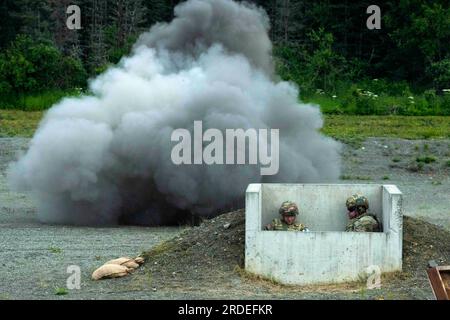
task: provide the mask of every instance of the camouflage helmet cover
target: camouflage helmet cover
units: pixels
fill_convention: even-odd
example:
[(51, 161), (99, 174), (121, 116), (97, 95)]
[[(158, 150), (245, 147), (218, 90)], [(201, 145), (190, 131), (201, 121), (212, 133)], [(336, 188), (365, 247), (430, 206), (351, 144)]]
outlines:
[(299, 212), (297, 204), (291, 201), (287, 201), (283, 202), (279, 210), (279, 214), (282, 215), (295, 216), (299, 214)]
[(365, 212), (369, 207), (368, 199), (364, 196), (359, 194), (354, 194), (346, 200), (346, 205), (347, 209), (353, 208), (357, 209), (358, 212), (364, 211)]

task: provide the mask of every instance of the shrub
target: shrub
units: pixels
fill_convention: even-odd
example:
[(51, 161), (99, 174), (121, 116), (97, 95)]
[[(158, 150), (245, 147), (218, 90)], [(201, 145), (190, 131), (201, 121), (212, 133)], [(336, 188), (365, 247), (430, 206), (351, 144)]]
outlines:
[(428, 164), (436, 161), (436, 158), (432, 156), (426, 156), (422, 157), (418, 157), (416, 158), (416, 162), (420, 163), (424, 163)]
[(11, 44), (0, 57), (0, 95), (4, 96), (13, 95), (17, 98), (25, 94), (41, 92), (48, 90), (59, 89), (66, 89), (78, 86), (84, 86), (87, 78), (87, 75), (80, 60), (71, 57), (63, 56), (61, 52), (51, 43), (38, 43), (33, 41), (30, 37), (19, 35)]
[(440, 109), (440, 113), (443, 115), (450, 115), (450, 94), (443, 94), (445, 95), (441, 98)]
[(434, 85), (436, 89), (440, 90), (443, 89), (450, 88), (450, 58), (448, 58), (431, 64), (431, 66), (427, 69), (427, 73), (433, 80)]

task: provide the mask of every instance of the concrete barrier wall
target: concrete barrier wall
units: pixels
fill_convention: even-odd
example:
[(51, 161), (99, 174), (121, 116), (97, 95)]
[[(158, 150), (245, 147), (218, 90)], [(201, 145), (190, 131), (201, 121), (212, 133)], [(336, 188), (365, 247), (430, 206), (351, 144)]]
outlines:
[[(299, 184), (250, 184), (246, 191), (246, 234), (245, 263), (248, 271), (288, 284), (311, 284), (340, 282), (357, 280), (371, 266), (378, 266), (382, 272), (401, 270), (402, 262), (402, 210), (401, 193), (395, 185), (351, 185), (337, 184), (333, 185)], [(370, 233), (343, 232), (347, 221), (345, 202), (347, 197), (357, 192), (362, 193), (368, 197), (371, 208), (383, 223), (384, 232)], [(301, 213), (300, 218), (313, 231), (308, 233), (299, 232), (263, 231), (263, 226), (277, 216), (280, 204), (287, 199), (299, 203)]]

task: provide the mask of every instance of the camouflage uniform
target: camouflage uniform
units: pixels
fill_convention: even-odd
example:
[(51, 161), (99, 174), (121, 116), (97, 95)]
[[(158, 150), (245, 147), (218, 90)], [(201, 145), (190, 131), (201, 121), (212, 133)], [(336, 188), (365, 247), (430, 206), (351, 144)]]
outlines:
[(346, 231), (363, 232), (376, 232), (380, 231), (379, 228), (379, 224), (375, 216), (368, 213), (364, 214), (350, 220), (346, 227)]
[[(298, 223), (288, 224), (282, 219), (273, 219), (271, 223), (265, 227), (265, 230), (282, 231), (303, 231), (301, 232), (309, 231), (305, 225)], [(299, 213), (297, 205), (293, 202), (289, 201), (284, 201), (279, 210), (279, 214), (283, 216), (285, 215), (290, 216), (297, 216)]]
[(369, 204), (367, 198), (361, 195), (355, 194), (347, 199), (346, 203), (347, 209), (351, 212), (357, 211), (357, 217), (351, 218), (346, 227), (346, 231), (363, 232), (375, 232), (380, 231), (380, 225), (377, 220), (376, 216), (368, 212)]
[(266, 230), (281, 231), (309, 231), (306, 227), (305, 225), (298, 223), (294, 223), (291, 225), (289, 225), (280, 219), (273, 219), (271, 224), (269, 225), (272, 227), (266, 226)]

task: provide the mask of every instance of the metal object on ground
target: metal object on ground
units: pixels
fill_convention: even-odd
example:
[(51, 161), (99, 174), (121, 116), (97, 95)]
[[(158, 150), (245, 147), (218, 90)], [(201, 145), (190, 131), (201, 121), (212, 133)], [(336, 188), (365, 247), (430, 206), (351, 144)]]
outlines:
[(439, 266), (433, 261), (429, 261), (427, 272), (429, 281), (433, 291), (434, 296), (438, 300), (450, 300), (450, 266)]

